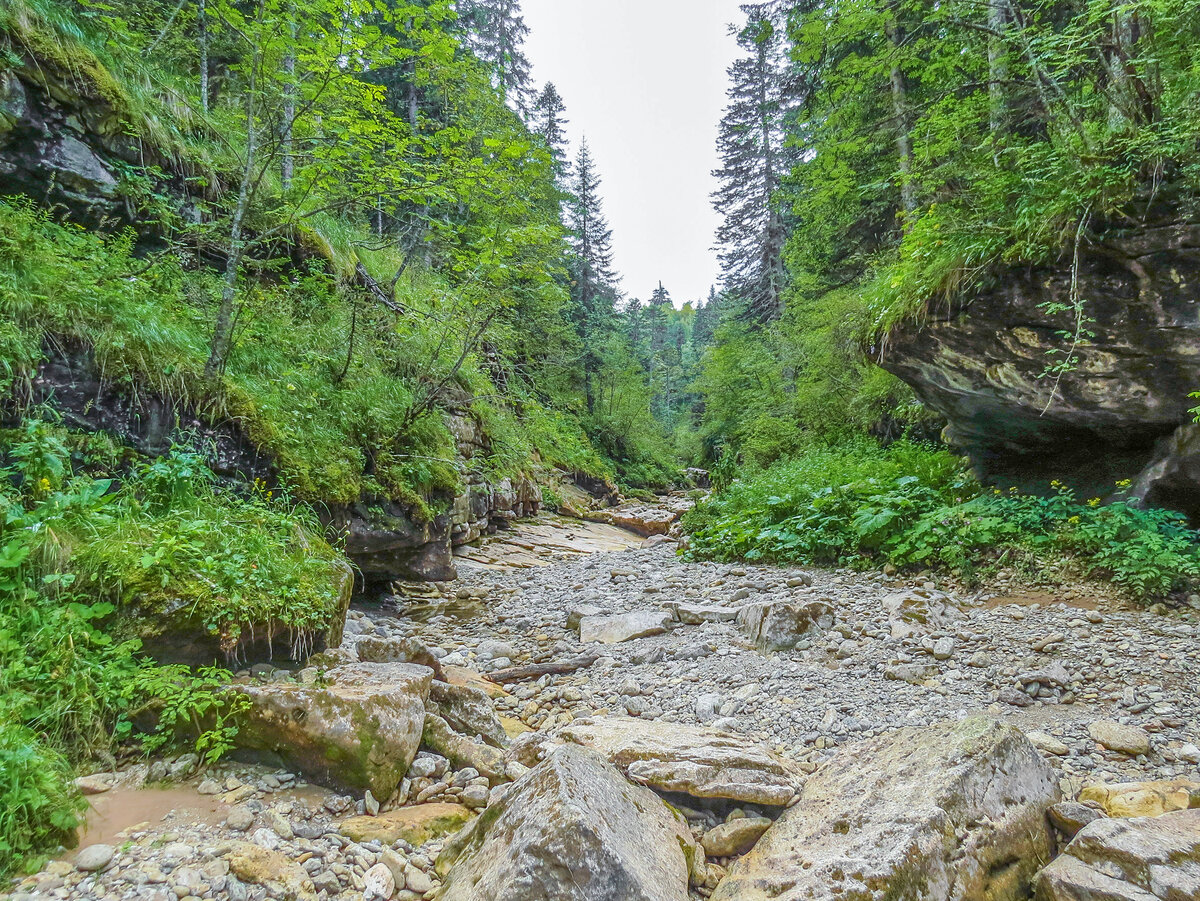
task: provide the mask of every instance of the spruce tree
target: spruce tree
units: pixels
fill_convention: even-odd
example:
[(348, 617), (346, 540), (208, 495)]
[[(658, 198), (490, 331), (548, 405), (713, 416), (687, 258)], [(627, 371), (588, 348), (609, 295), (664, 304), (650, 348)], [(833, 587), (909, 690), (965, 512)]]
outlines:
[(534, 103), (531, 114), (531, 126), (533, 131), (542, 137), (553, 158), (556, 171), (560, 178), (565, 177), (568, 167), (567, 156), (568, 144), (565, 129), (569, 122), (565, 114), (567, 107), (553, 82), (548, 82)]
[(791, 164), (785, 152), (786, 116), (788, 105), (788, 63), (783, 16), (774, 2), (742, 5), (748, 21), (736, 36), (743, 54), (729, 69), (729, 102), (721, 123), (718, 144), (723, 166), (714, 173), (722, 183), (713, 196), (714, 205), (724, 219), (717, 233), (726, 292), (737, 297), (743, 303), (746, 315), (762, 323), (778, 317), (782, 311), (785, 280), (783, 252), (787, 236), (783, 214), (777, 195), (781, 180)]
[(583, 366), (586, 398), (589, 414), (594, 410), (593, 377), (602, 363), (601, 347), (614, 324), (616, 302), (619, 292), (613, 265), (612, 233), (604, 215), (600, 191), (601, 181), (585, 138), (582, 142), (575, 161), (571, 197), (568, 203), (568, 224), (571, 234), (572, 317), (584, 347)]
[(491, 69), (495, 84), (507, 101), (523, 114), (528, 111), (533, 91), (532, 86), (531, 65), (522, 48), (530, 30), (521, 14), (520, 0), (458, 0), (457, 7), (459, 18), (465, 29), (465, 43), (472, 53)]

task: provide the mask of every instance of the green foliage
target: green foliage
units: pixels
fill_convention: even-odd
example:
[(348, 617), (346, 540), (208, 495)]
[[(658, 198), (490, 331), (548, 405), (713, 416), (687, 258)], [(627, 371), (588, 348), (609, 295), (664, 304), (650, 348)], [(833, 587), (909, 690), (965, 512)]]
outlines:
[(71, 837), (81, 805), (71, 783), (73, 764), (132, 736), (134, 718), (149, 709), (158, 713), (158, 730), (144, 739), (148, 750), (186, 741), (212, 761), (230, 748), (236, 704), (222, 688), (229, 676), (215, 669), (192, 675), (184, 667), (160, 667), (141, 659), (139, 641), (114, 639), (110, 628), (128, 599), (143, 605), (154, 591), (195, 609), (198, 621), (235, 640), (241, 627), (271, 618), (302, 630), (326, 625), (337, 600), (333, 551), (313, 534), (314, 524), (270, 498), (237, 499), (215, 493), (212, 476), (193, 454), (181, 453), (117, 473), (122, 482), (77, 469), (73, 457), (92, 470), (115, 456), (111, 447), (29, 418), (20, 430), (0, 435), (0, 706), (0, 874), (35, 860), (37, 853)]
[(1104, 505), (1096, 498), (1081, 504), (1068, 489), (1057, 484), (1048, 498), (980, 488), (952, 455), (903, 441), (884, 448), (867, 441), (813, 450), (734, 482), (685, 517), (691, 556), (721, 560), (743, 559), (845, 566), (874, 566), (886, 563), (917, 569), (943, 569), (968, 578), (1020, 559), (1029, 565), (1052, 566), (1069, 563), (1089, 574), (1108, 579), (1137, 599), (1154, 599), (1200, 581), (1200, 534), (1188, 528), (1183, 516), (1161, 510), (1141, 510), (1120, 501)]

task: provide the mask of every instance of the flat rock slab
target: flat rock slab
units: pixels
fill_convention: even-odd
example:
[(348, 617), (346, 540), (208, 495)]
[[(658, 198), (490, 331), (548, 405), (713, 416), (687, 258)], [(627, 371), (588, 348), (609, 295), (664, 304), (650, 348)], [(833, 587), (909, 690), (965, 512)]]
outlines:
[(950, 597), (941, 592), (922, 589), (894, 592), (882, 599), (883, 610), (889, 622), (893, 637), (901, 638), (930, 631), (949, 628), (965, 617), (962, 611)]
[(509, 788), (473, 824), (450, 839), (435, 864), (444, 881), (439, 901), (687, 901), (689, 876), (702, 878), (703, 859), (684, 821), (650, 790), (628, 783), (615, 768), (594, 752), (568, 745), (560, 748)]
[(1036, 895), (1037, 901), (1191, 901), (1200, 897), (1200, 809), (1167, 813), (1159, 817), (1098, 820), (1086, 826), (1055, 861), (1039, 875)]
[(623, 770), (631, 780), (661, 791), (684, 793), (699, 798), (718, 798), (748, 803), (784, 806), (800, 791), (804, 775), (791, 763), (764, 747), (748, 741), (745, 737), (700, 727), (628, 718), (599, 718), (578, 721), (560, 729), (559, 739), (594, 749)]
[(1138, 727), (1130, 726), (1109, 720), (1101, 720), (1089, 724), (1088, 731), (1093, 740), (1110, 750), (1132, 756), (1149, 754), (1151, 750), (1150, 736), (1146, 731)]
[(697, 625), (716, 622), (734, 622), (737, 618), (740, 608), (714, 605), (702, 605), (671, 602), (663, 607), (672, 611), (678, 621), (690, 625)]
[(1165, 813), (1187, 809), (1192, 806), (1191, 799), (1196, 792), (1200, 792), (1200, 782), (1186, 779), (1179, 780), (1124, 783), (1098, 784), (1085, 786), (1080, 793), (1080, 801), (1091, 801), (1100, 804), (1108, 815), (1114, 817), (1134, 817), (1159, 816)]
[(334, 668), (327, 673), (329, 684), (323, 687), (293, 683), (242, 684), (232, 688), (248, 697), (251, 705), (236, 739), (240, 747), (273, 752), (317, 782), (360, 794), (369, 789), (378, 798), (390, 798), (415, 756), (421, 740), (433, 671), (427, 667), (404, 663), (359, 663)]
[(430, 803), (403, 807), (375, 817), (361, 816), (347, 819), (338, 826), (338, 833), (358, 843), (377, 840), (389, 846), (400, 840), (406, 841), (416, 848), (430, 840), (457, 832), (472, 819), (472, 811), (463, 805), (450, 803)]
[(1027, 897), (1034, 873), (1051, 858), (1054, 846), (1045, 811), (1060, 798), (1055, 773), (1019, 731), (988, 718), (978, 717), (933, 727), (903, 729), (888, 736), (845, 747), (808, 779), (799, 803), (784, 812), (747, 855), (736, 862), (712, 895), (713, 901), (1012, 901)]
[(301, 865), (292, 861), (281, 852), (270, 850), (248, 842), (234, 842), (225, 851), (231, 873), (243, 882), (264, 887), (268, 897), (277, 901), (317, 901), (316, 889), (308, 874)]
[(583, 616), (579, 623), (580, 643), (615, 644), (639, 638), (657, 635), (665, 633), (672, 620), (671, 613), (661, 610), (644, 610), (620, 614), (597, 616)]

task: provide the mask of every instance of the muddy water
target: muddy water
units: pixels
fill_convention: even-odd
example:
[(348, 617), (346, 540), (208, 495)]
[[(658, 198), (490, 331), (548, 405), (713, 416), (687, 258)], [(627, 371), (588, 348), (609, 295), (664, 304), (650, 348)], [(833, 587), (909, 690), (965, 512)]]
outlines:
[(79, 830), (79, 847), (97, 843), (120, 843), (119, 834), (142, 823), (158, 824), (175, 820), (181, 823), (217, 825), (223, 822), (231, 807), (215, 797), (200, 795), (192, 786), (172, 786), (168, 788), (135, 788), (117, 787), (105, 793), (88, 797), (89, 805), (84, 825)]
[[(79, 848), (98, 843), (117, 844), (123, 839), (121, 834), (139, 825), (168, 826), (172, 824), (217, 826), (225, 821), (231, 807), (217, 796), (199, 794), (194, 785), (174, 785), (160, 788), (134, 788), (118, 786), (104, 793), (87, 797), (89, 805), (84, 824), (78, 831)], [(271, 801), (292, 800), (312, 806), (320, 806), (332, 793), (315, 786), (304, 786), (270, 795)]]

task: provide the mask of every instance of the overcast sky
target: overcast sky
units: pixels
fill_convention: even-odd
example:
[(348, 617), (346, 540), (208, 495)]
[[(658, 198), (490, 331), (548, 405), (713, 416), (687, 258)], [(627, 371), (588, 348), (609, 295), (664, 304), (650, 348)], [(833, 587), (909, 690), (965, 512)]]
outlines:
[(712, 248), (717, 219), (708, 198), (716, 185), (710, 173), (718, 164), (715, 148), (717, 128), (725, 102), (726, 70), (737, 50), (726, 26), (739, 18), (739, 0), (522, 0), (522, 10), (531, 32), (526, 48), (538, 85), (553, 80), (565, 102), (574, 146), (585, 133), (603, 180), (604, 208), (614, 232), (615, 260), (626, 294), (646, 299), (661, 278), (677, 305), (704, 297), (717, 278), (718, 264)]

